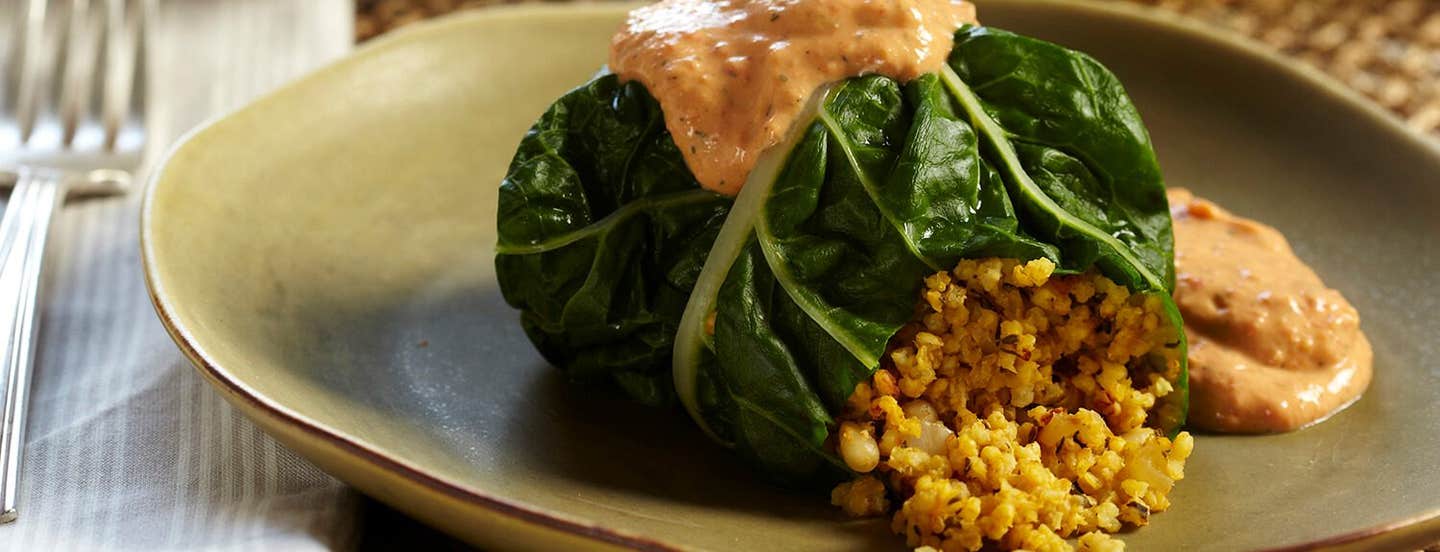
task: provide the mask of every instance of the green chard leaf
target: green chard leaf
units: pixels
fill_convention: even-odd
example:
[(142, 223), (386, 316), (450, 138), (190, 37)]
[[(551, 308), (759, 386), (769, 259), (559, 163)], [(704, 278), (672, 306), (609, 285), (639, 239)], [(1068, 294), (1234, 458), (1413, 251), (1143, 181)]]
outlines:
[(1170, 218), (1161, 173), (1144, 125), (1117, 78), (1092, 57), (1057, 45), (991, 28), (968, 27), (958, 32), (947, 70), (941, 73), (982, 134), (999, 171), (1014, 171), (1005, 176), (1019, 207), (1031, 217), (1030, 226), (1036, 236), (1061, 246), (1068, 254), (1065, 267), (1078, 272), (1098, 262), (1110, 277), (1140, 290), (1171, 290), (1174, 284), (1173, 241)]
[(658, 108), (639, 87), (603, 77), (561, 99), (526, 138), (502, 190), (500, 272), (507, 299), (522, 310), (525, 327), (547, 358), (580, 379), (610, 377), (642, 400), (673, 380), (674, 393), (700, 427), (783, 483), (833, 482), (847, 471), (827, 446), (837, 414), (856, 385), (877, 370), (890, 339), (912, 317), (923, 277), (970, 257), (1048, 258), (1069, 274), (1095, 268), (1136, 292), (1161, 296), (1176, 337), (1157, 362), (1180, 361), (1176, 390), (1155, 412), (1158, 426), (1174, 433), (1183, 422), (1186, 407), (1185, 340), (1173, 301), (1173, 247), (1168, 208), (1157, 162), (1140, 118), (1116, 78), (1091, 58), (1049, 43), (980, 26), (959, 30), (947, 68), (905, 84), (878, 75), (853, 78), (816, 92), (801, 121), (781, 143), (763, 154), (734, 203), (699, 191), (663, 129)]
[(506, 300), (520, 311), (523, 328), (545, 357), (577, 381), (611, 381), (642, 402), (655, 405), (672, 402), (670, 360), (673, 338), (685, 301), (731, 200), (699, 188), (665, 129), (659, 106), (639, 84), (622, 84), (610, 74), (566, 94), (545, 113), (523, 139), (499, 192), (496, 273)]

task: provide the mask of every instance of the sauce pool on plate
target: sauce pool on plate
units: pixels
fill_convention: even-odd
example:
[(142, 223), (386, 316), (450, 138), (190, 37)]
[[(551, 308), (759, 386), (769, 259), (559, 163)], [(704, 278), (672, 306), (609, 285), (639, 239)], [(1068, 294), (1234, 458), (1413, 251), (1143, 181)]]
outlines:
[(958, 0), (667, 0), (634, 10), (612, 41), (608, 67), (624, 80), (640, 81), (662, 106), (667, 126), (693, 174), (704, 188), (728, 195), (737, 194), (761, 152), (778, 143), (796, 121), (810, 95), (826, 83), (864, 74), (879, 74), (905, 81), (940, 70), (953, 45), (953, 33), (963, 24), (976, 22), (974, 5)]
[(1174, 220), (1176, 280), (1175, 295), (1189, 340), (1190, 426), (1218, 432), (1251, 433), (1291, 431), (1322, 420), (1358, 399), (1372, 378), (1372, 349), (1359, 327), (1359, 314), (1338, 291), (1326, 287), (1312, 269), (1295, 256), (1284, 236), (1272, 227), (1237, 216), (1180, 188), (1167, 192)]

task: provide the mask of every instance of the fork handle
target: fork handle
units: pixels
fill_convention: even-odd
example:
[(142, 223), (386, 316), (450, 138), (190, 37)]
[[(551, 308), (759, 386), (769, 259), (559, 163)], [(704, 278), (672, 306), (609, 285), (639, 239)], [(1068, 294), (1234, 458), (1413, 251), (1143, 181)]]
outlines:
[(23, 455), (26, 414), (32, 374), (43, 256), (51, 222), (65, 196), (65, 180), (61, 172), (23, 167), (17, 171), (16, 183), (0, 222), (0, 379), (4, 385), (3, 403), (0, 407), (0, 474), (0, 524), (15, 520)]

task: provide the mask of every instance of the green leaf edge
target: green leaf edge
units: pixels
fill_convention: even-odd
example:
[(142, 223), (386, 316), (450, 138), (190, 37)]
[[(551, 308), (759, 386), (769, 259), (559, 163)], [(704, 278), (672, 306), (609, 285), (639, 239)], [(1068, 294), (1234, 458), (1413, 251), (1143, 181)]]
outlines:
[(1020, 165), (1020, 161), (1008, 134), (984, 109), (979, 99), (947, 63), (940, 74), (942, 80), (959, 102), (977, 131), (995, 148), (1003, 164), (1003, 171), (1031, 201), (1036, 202), (1064, 223), (1109, 247), (1128, 263), (1132, 265), (1152, 290), (1168, 290), (1163, 280), (1153, 273), (1118, 240), (1100, 229), (1064, 210), (1040, 189)]

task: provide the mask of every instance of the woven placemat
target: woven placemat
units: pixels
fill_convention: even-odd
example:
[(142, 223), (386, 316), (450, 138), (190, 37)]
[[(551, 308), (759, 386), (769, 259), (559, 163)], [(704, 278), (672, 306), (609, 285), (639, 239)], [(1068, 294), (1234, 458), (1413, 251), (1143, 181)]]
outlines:
[[(1299, 60), (1322, 69), (1403, 118), (1415, 129), (1440, 137), (1440, 0), (1111, 0), (1137, 2), (1179, 12), (1218, 27), (1248, 35)], [(362, 41), (407, 24), (450, 12), (524, 0), (358, 0), (355, 27), (356, 41)]]
[(1407, 120), (1414, 129), (1440, 136), (1440, 0), (1137, 0), (1142, 3), (1170, 9), (1211, 24), (1244, 34), (1329, 73)]

